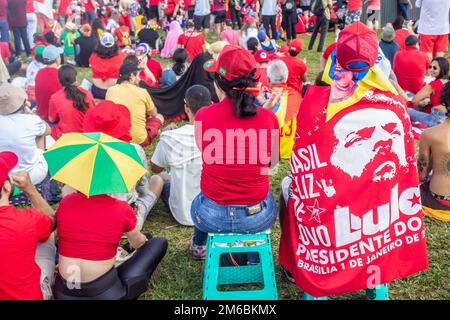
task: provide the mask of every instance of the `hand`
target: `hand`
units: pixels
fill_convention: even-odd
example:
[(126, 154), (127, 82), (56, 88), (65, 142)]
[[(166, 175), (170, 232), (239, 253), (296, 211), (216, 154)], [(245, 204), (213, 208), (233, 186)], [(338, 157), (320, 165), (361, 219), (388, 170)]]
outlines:
[(167, 131), (176, 129), (179, 127), (174, 123), (172, 123), (170, 124), (161, 130), (163, 131)]
[(283, 94), (284, 90), (276, 90), (278, 91), (273, 91), (269, 99), (264, 105), (263, 107), (266, 109), (272, 110), (278, 103), (280, 101), (281, 97)]
[(29, 176), (27, 172), (22, 171), (15, 174), (11, 174), (10, 177), (12, 182), (23, 192), (27, 194), (30, 194), (36, 191), (35, 187), (31, 181)]

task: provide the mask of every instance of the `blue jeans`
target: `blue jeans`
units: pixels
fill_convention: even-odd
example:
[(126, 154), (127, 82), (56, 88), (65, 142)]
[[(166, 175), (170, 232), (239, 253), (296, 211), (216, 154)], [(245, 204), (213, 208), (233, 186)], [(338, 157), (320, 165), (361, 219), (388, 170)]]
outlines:
[(399, 4), (400, 14), (405, 20), (408, 20), (408, 10), (409, 4)]
[(0, 20), (0, 41), (3, 42), (8, 42), (10, 41), (9, 32), (9, 26), (7, 20)]
[(434, 108), (432, 108), (430, 113), (429, 114), (424, 112), (418, 111), (412, 108), (408, 108), (408, 111), (410, 116), (411, 122), (419, 122), (425, 124), (429, 127), (432, 127), (441, 123), (445, 121), (446, 117), (447, 118), (445, 113), (441, 112)]
[(221, 233), (255, 233), (267, 230), (275, 223), (277, 215), (276, 203), (270, 192), (267, 196), (261, 203), (262, 207), (262, 211), (252, 215), (248, 215), (245, 205), (221, 205), (208, 198), (202, 192), (192, 201), (191, 212), (191, 216), (195, 225), (194, 228), (193, 245), (206, 245), (208, 232)]
[(96, 11), (91, 11), (93, 12), (85, 12), (85, 15), (86, 23), (92, 25), (92, 24), (96, 17)]

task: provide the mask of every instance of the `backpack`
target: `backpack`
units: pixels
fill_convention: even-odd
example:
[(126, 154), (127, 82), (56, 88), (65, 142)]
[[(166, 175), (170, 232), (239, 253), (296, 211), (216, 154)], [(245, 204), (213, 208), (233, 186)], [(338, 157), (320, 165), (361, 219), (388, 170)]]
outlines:
[(312, 9), (312, 13), (317, 16), (323, 15), (325, 10), (322, 0), (316, 0), (314, 4), (313, 5)]

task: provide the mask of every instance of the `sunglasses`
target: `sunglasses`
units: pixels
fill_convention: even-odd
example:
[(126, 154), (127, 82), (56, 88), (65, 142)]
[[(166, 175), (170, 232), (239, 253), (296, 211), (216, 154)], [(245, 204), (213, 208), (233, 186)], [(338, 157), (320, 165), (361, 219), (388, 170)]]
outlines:
[(439, 68), (435, 66), (431, 66), (431, 65), (427, 68), (432, 69), (436, 71), (440, 69)]

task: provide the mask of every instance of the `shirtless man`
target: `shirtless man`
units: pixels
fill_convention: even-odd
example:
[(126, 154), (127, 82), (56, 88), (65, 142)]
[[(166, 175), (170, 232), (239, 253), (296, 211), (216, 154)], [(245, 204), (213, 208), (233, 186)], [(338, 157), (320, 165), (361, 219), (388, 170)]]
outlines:
[[(432, 128), (426, 130), (422, 133), (419, 144), (419, 149), (418, 166), (420, 181), (424, 183), (421, 186), (421, 195), (424, 212), (444, 221), (450, 221), (450, 116), (450, 82), (448, 82), (441, 91), (440, 103), (446, 107), (447, 111), (447, 119), (442, 123)], [(428, 176), (432, 169), (431, 179), (428, 179)]]

